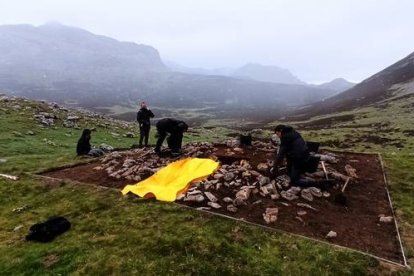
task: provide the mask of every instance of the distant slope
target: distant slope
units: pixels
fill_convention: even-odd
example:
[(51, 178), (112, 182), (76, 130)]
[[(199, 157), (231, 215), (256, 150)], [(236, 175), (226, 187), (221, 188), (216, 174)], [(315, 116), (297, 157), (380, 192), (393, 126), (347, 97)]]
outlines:
[(347, 90), (355, 86), (355, 83), (352, 83), (342, 78), (337, 78), (329, 82), (323, 83), (315, 86), (322, 89), (326, 89), (335, 91), (339, 93)]
[(155, 71), (165, 71), (166, 67), (162, 62), (156, 49), (152, 47), (128, 42), (121, 42), (107, 37), (95, 35), (84, 30), (54, 23), (36, 27), (28, 25), (20, 25), (0, 26), (0, 73), (3, 77), (20, 78), (37, 82), (41, 82), (49, 78), (55, 81), (74, 78), (78, 81), (89, 81), (102, 82), (108, 79), (120, 78), (126, 78), (142, 72)]
[(277, 83), (306, 85), (306, 83), (300, 80), (292, 74), (289, 70), (275, 66), (267, 66), (253, 63), (249, 63), (235, 70), (232, 74), (232, 76), (237, 77), (242, 77), (249, 78), (260, 81)]
[[(292, 74), (289, 70), (275, 66), (267, 66), (255, 63), (249, 63), (239, 68), (218, 68), (212, 69), (198, 68), (194, 68), (183, 66), (173, 62), (166, 62), (166, 65), (173, 71), (192, 74), (211, 75), (225, 76), (229, 76), (238, 78), (242, 78), (265, 82), (269, 82), (287, 84), (291, 84), (306, 85), (306, 83), (302, 81)], [(325, 86), (323, 89), (327, 89)]]
[(300, 109), (295, 111), (291, 115), (292, 118), (302, 119), (308, 117), (340, 111), (349, 110), (359, 107), (361, 107), (376, 103), (402, 95), (414, 93), (414, 53), (413, 53), (399, 61), (351, 88), (335, 96), (325, 100)]
[(161, 60), (157, 50), (150, 46), (118, 41), (107, 37), (96, 35), (81, 29), (69, 27), (58, 24), (48, 24), (37, 27), (26, 25), (0, 26), (0, 88), (10, 94), (86, 107), (106, 107), (116, 105), (136, 105), (138, 101), (144, 99), (160, 107), (187, 108), (209, 107), (219, 111), (223, 108), (233, 109), (242, 112), (246, 109), (257, 109), (261, 113), (264, 108), (280, 113), (290, 106), (308, 104), (332, 95), (333, 91), (300, 85), (258, 81), (247, 78), (211, 75), (187, 74), (169, 71)]

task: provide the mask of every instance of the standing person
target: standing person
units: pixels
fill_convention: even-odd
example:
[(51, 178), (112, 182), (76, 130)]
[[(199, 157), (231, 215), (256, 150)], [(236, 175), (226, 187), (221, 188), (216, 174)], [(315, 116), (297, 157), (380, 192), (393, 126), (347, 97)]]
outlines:
[(279, 125), (274, 129), (275, 133), (280, 139), (280, 146), (274, 162), (273, 172), (275, 172), (281, 164), (285, 157), (287, 162), (287, 172), (291, 180), (293, 186), (308, 187), (315, 186), (326, 189), (329, 186), (334, 185), (333, 180), (328, 180), (314, 181), (303, 177), (302, 174), (307, 171), (307, 164), (310, 158), (310, 155), (306, 143), (300, 134), (290, 126)]
[(93, 148), (92, 148), (90, 144), (91, 134), (91, 130), (89, 129), (84, 129), (81, 136), (78, 141), (76, 150), (78, 156), (84, 155), (88, 155), (96, 157), (103, 155), (104, 153), (101, 149)]
[(188, 126), (185, 122), (178, 120), (170, 118), (166, 118), (158, 121), (156, 125), (158, 134), (158, 139), (154, 150), (156, 153), (160, 153), (162, 144), (168, 133), (171, 135), (167, 138), (168, 146), (171, 150), (171, 154), (174, 156), (179, 156), (180, 154), (182, 143), (183, 133), (188, 130)]
[(146, 102), (141, 102), (140, 107), (141, 107), (139, 111), (137, 113), (137, 120), (139, 125), (140, 131), (139, 147), (142, 147), (142, 143), (144, 139), (145, 141), (145, 146), (147, 147), (148, 145), (148, 141), (151, 123), (150, 125), (150, 118), (154, 118), (154, 115), (152, 111), (148, 108)]

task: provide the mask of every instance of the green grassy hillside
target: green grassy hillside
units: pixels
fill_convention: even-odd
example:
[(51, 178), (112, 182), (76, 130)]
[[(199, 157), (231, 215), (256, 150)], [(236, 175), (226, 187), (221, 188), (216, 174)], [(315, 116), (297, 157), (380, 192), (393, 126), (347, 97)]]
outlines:
[[(119, 274), (160, 275), (170, 274), (217, 275), (356, 275), (387, 273), (397, 269), (376, 260), (351, 251), (274, 232), (217, 217), (210, 216), (173, 204), (122, 196), (118, 191), (61, 181), (51, 181), (41, 180), (25, 173), (51, 167), (81, 161), (75, 157), (75, 145), (83, 127), (96, 128), (92, 135), (92, 144), (106, 143), (116, 147), (127, 147), (136, 142), (136, 138), (122, 137), (127, 131), (136, 131), (135, 125), (111, 120), (107, 119), (75, 112), (80, 118), (79, 129), (63, 127), (63, 122), (68, 115), (66, 111), (50, 109), (50, 105), (24, 100), (0, 101), (0, 160), (0, 172), (21, 176), (17, 182), (0, 178), (0, 267), (0, 275), (89, 274)], [(413, 165), (412, 138), (400, 136), (408, 146), (399, 151), (395, 146), (383, 147), (370, 143), (362, 142), (354, 147), (359, 150), (367, 146), (372, 150), (380, 150), (384, 153), (391, 182), (391, 191), (402, 222), (409, 257), (413, 256), (412, 228), (414, 207), (410, 199), (413, 195), (413, 173), (409, 172)], [(63, 215), (72, 222), (72, 229), (51, 243), (45, 244), (26, 242), (23, 238), (32, 224), (46, 219), (53, 215)], [(318, 140), (338, 140), (355, 129), (342, 126), (347, 122), (342, 122), (329, 129), (304, 131), (305, 136)], [(188, 135), (187, 140), (220, 139), (231, 130), (221, 129), (201, 129)], [(32, 116), (40, 111), (56, 113), (59, 118), (53, 127), (41, 127)], [(364, 124), (377, 114), (376, 110), (361, 110), (358, 124)], [(401, 121), (400, 132), (405, 130)], [(399, 271), (404, 274), (411, 271)], [(27, 134), (31, 130), (33, 135)]]

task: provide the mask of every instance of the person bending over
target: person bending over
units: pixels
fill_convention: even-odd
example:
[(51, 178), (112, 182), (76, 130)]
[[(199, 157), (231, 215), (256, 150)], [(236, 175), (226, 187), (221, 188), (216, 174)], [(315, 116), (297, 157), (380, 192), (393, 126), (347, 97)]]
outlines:
[(185, 122), (178, 120), (170, 118), (165, 118), (158, 121), (156, 125), (158, 137), (154, 151), (157, 153), (160, 153), (162, 144), (168, 133), (170, 135), (167, 139), (168, 146), (171, 150), (171, 154), (174, 156), (177, 156), (181, 154), (181, 148), (183, 136), (183, 133), (188, 130), (188, 126)]

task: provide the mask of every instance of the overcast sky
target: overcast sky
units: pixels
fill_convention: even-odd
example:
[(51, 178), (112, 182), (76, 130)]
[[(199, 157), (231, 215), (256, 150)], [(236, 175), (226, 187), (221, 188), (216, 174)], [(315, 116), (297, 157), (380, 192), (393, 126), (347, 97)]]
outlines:
[(249, 62), (280, 66), (288, 69), (304, 81), (317, 83), (340, 77), (353, 81), (360, 81), (409, 54), (414, 51), (414, 0), (252, 0), (74, 0), (0, 0), (0, 24), (20, 24), (24, 23), (40, 25), (48, 21), (57, 21), (63, 24), (83, 28), (95, 33), (109, 36), (121, 40), (147, 44), (159, 50), (162, 59), (172, 61), (185, 66), (210, 68), (219, 67), (237, 67)]

